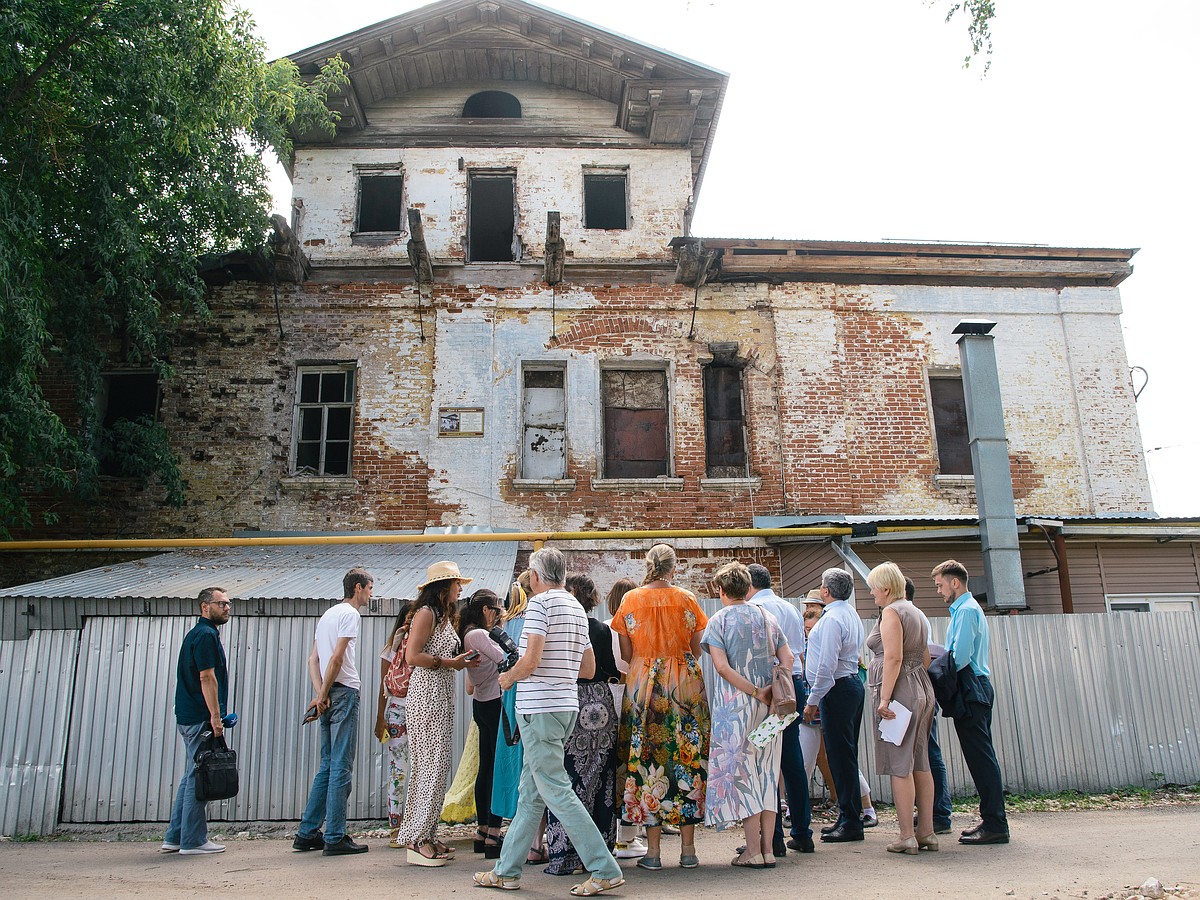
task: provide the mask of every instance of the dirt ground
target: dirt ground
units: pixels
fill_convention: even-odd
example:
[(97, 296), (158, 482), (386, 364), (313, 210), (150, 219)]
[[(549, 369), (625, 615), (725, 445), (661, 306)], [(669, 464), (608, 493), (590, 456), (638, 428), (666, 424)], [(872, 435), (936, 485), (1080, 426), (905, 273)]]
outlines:
[[(884, 846), (894, 838), (894, 818), (869, 831), (863, 844), (818, 845), (815, 855), (790, 854), (772, 871), (746, 871), (729, 867), (739, 833), (699, 831), (697, 844), (702, 866), (694, 870), (677, 869), (678, 837), (663, 837), (663, 872), (646, 872), (623, 860), (627, 883), (612, 896), (653, 900), (702, 895), (707, 892), (753, 900), (814, 897), (837, 897), (927, 900), (931, 898), (1018, 898), (1071, 900), (1131, 897), (1148, 877), (1160, 879), (1169, 897), (1200, 898), (1200, 806), (1010, 814), (1012, 844), (971, 848), (957, 844), (957, 829), (973, 824), (966, 816), (955, 816), (956, 834), (942, 836), (942, 850), (913, 857), (885, 853)], [(440, 870), (406, 866), (403, 851), (389, 850), (384, 838), (368, 837), (369, 854), (325, 859), (320, 853), (290, 853), (290, 839), (224, 836), (228, 852), (204, 858), (158, 854), (159, 840), (115, 840), (112, 834), (84, 839), (0, 843), (0, 887), (9, 897), (191, 898), (210, 890), (240, 897), (301, 898), (381, 897), (479, 897), (470, 874), (487, 867), (465, 839), (455, 840), (459, 858)], [(565, 898), (578, 878), (552, 877), (531, 866), (524, 869), (522, 897)]]

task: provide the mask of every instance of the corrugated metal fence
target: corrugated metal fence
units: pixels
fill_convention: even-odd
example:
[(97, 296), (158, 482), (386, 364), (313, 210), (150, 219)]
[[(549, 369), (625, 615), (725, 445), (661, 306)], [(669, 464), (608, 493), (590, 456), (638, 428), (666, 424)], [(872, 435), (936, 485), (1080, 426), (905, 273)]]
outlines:
[[(993, 733), (1009, 791), (1100, 790), (1118, 786), (1200, 782), (1200, 614), (1111, 614), (991, 618), (991, 666), (997, 694)], [(5, 789), (0, 800), (0, 833), (46, 833), (62, 822), (163, 822), (169, 818), (171, 799), (183, 762), (172, 711), (177, 649), (194, 619), (187, 617), (88, 618), (83, 631), (34, 631), (27, 641), (0, 641), (0, 771)], [(299, 724), (311, 691), (305, 668), (316, 618), (247, 616), (233, 619), (223, 632), (231, 669), (231, 706), (242, 719), (230, 735), (241, 763), (242, 791), (236, 799), (209, 806), (212, 820), (298, 820), (318, 761), (317, 729)], [(365, 616), (357, 659), (363, 683), (359, 746), (349, 816), (354, 819), (385, 818), (384, 759), (372, 732), (379, 675), (377, 656), (392, 620)], [(954, 793), (973, 793), (949, 720), (941, 719), (941, 733)], [(873, 777), (873, 750), (869, 724), (863, 724), (862, 765), (880, 799), (890, 798), (888, 779)], [(455, 733), (455, 758), (461, 753), (469, 723), (469, 698), (459, 689)], [(947, 619), (934, 619), (935, 640), (943, 636)], [(706, 657), (706, 679), (714, 677)]]

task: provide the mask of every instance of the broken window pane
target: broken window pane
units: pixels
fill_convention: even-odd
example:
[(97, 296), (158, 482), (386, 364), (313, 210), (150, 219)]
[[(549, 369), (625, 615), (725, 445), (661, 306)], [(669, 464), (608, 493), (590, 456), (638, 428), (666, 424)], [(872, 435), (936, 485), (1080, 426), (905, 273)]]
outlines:
[(549, 369), (525, 369), (524, 374), (524, 386), (522, 404), (523, 436), (521, 464), (521, 477), (527, 479), (548, 480), (561, 479), (566, 476), (566, 445), (565, 438), (566, 404), (563, 368)]
[(939, 461), (939, 473), (945, 475), (972, 475), (962, 378), (958, 376), (931, 376), (929, 380), (933, 412), (934, 427)]
[(477, 175), (470, 178), (468, 237), (470, 262), (505, 262), (514, 260), (515, 211), (514, 206), (514, 177), (509, 175)]
[(584, 175), (584, 226), (589, 229), (628, 229), (626, 175)]
[(707, 476), (711, 478), (741, 478), (747, 476), (747, 458), (745, 444), (745, 426), (742, 401), (742, 371), (738, 367), (713, 365), (705, 366), (703, 376), (705, 411)]
[(294, 472), (300, 475), (349, 475), (353, 418), (354, 370), (345, 366), (325, 366), (302, 369), (299, 373), (299, 395), (297, 403), (296, 432), (294, 448)]
[(359, 180), (359, 204), (357, 222), (357, 232), (394, 232), (402, 230), (402, 176), (398, 174), (386, 175), (360, 175)]
[(668, 453), (668, 420), (666, 374), (663, 370), (610, 370), (604, 370), (602, 378), (602, 394), (604, 406), (604, 445), (605, 453), (604, 478), (652, 478), (669, 474)]

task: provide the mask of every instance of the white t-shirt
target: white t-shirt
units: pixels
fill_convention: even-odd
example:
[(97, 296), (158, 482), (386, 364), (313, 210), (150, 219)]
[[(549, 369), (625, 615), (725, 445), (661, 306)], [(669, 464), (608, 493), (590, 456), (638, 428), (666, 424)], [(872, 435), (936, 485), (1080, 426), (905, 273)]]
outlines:
[(551, 712), (579, 710), (577, 681), (583, 654), (590, 646), (586, 614), (576, 598), (562, 588), (552, 588), (530, 598), (520, 641), (521, 654), (525, 653), (529, 636), (535, 634), (545, 636), (540, 664), (529, 677), (517, 683), (516, 713), (527, 715)]
[(318, 622), (315, 640), (317, 648), (322, 679), (339, 640), (346, 637), (350, 638), (338, 675), (334, 681), (357, 690), (360, 686), (360, 680), (356, 665), (355, 653), (361, 620), (359, 611), (351, 604), (343, 601), (327, 610)]

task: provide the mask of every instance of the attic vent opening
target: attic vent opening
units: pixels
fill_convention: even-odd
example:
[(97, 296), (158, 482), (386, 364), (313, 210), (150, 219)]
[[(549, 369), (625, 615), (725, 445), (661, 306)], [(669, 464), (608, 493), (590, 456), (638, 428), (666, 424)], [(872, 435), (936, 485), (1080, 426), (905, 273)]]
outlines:
[(515, 96), (503, 91), (483, 91), (474, 94), (468, 98), (464, 105), (462, 114), (462, 118), (520, 118), (522, 114), (520, 102)]

